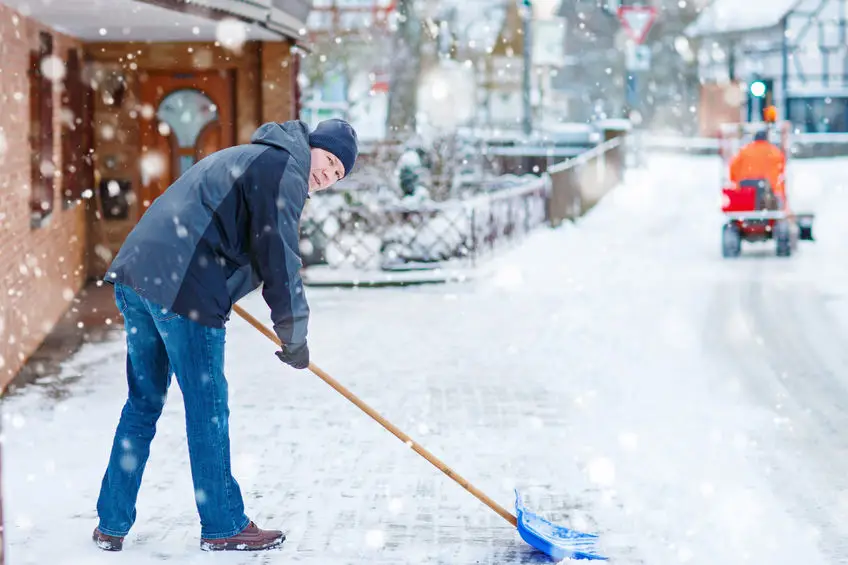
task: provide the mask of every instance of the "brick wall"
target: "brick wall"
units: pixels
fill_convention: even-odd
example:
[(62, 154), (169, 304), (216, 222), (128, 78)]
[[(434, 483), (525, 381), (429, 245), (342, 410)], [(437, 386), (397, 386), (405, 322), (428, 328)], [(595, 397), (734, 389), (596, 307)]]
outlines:
[[(61, 200), (62, 178), (56, 178), (53, 215), (44, 227), (31, 229), (29, 214), (30, 183), (29, 110), (29, 53), (37, 47), (38, 31), (52, 31), (55, 54), (65, 59), (67, 48), (81, 46), (76, 39), (56, 33), (0, 4), (0, 108), (0, 132), (4, 141), (0, 141), (0, 389), (4, 388), (55, 324), (88, 277), (101, 275), (141, 213), (137, 203), (126, 221), (93, 221), (92, 212), (79, 205), (64, 210)], [(234, 73), (235, 121), (235, 142), (246, 143), (257, 126), (265, 121), (285, 121), (297, 116), (295, 89), (296, 66), (289, 42), (248, 42), (238, 54), (211, 43), (86, 43), (83, 47), (89, 63), (88, 73), (116, 70), (125, 76), (128, 89), (120, 108), (104, 106), (101, 95), (95, 95), (94, 121), (95, 183), (105, 176), (127, 178), (136, 187), (140, 187), (139, 81), (147, 70), (183, 72), (198, 69), (228, 70)], [(54, 159), (57, 170), (61, 171), (61, 82), (53, 88)]]
[(261, 48), (262, 90), (262, 122), (275, 121), (280, 122), (293, 119), (298, 116), (295, 96), (296, 66), (289, 42), (263, 42)]
[[(4, 388), (66, 310), (85, 280), (85, 253), (86, 245), (85, 210), (79, 205), (64, 209), (59, 197), (62, 189), (62, 178), (56, 177), (53, 212), (46, 226), (34, 229), (30, 227), (30, 207), (29, 84), (28, 75), (30, 51), (37, 49), (38, 31), (52, 31), (55, 54), (65, 60), (68, 48), (80, 46), (76, 39), (54, 32), (0, 4), (0, 94), (0, 166), (0, 390)], [(61, 82), (53, 87), (54, 160), (57, 171), (61, 171)]]

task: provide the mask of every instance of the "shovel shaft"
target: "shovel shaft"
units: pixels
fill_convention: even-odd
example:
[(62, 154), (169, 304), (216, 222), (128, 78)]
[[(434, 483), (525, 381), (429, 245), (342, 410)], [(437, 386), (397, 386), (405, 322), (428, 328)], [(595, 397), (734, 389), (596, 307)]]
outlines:
[[(361, 400), (349, 390), (313, 363), (310, 363), (308, 369), (333, 388), (412, 449), (449, 477), (455, 481), (512, 525), (517, 527), (517, 521), (516, 517), (474, 486), (431, 453)], [(238, 305), (234, 305), (233, 308), (235, 312), (276, 344), (282, 346), (281, 342), (274, 332)]]

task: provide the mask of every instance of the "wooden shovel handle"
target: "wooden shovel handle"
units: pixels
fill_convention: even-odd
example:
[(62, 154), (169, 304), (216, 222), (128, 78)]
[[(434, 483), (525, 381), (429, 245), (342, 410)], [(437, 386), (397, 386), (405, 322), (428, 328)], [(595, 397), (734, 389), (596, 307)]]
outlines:
[[(518, 525), (516, 517), (475, 487), (432, 454), (383, 417), (328, 374), (314, 364), (310, 362), (308, 369), (328, 384), (420, 455), (464, 488), (515, 527)], [(248, 313), (238, 305), (234, 305), (233, 308), (235, 312), (276, 344), (282, 346), (281, 342), (274, 332)]]

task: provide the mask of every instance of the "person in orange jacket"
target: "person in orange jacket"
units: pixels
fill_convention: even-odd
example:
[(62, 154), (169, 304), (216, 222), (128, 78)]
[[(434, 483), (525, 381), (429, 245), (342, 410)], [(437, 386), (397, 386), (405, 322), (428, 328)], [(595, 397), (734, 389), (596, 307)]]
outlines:
[(741, 181), (755, 179), (766, 179), (771, 186), (774, 193), (778, 198), (783, 209), (786, 201), (784, 178), (786, 158), (782, 150), (768, 141), (768, 130), (761, 130), (755, 135), (754, 140), (741, 149), (730, 163), (730, 179), (737, 187)]

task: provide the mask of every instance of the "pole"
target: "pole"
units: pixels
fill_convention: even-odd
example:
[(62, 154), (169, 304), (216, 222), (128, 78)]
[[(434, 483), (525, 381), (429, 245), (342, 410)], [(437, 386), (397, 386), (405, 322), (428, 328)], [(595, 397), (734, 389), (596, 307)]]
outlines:
[(781, 21), (782, 27), (781, 56), (781, 89), (782, 99), (780, 103), (782, 107), (782, 113), (784, 120), (789, 120), (788, 88), (789, 74), (789, 48), (787, 35), (788, 33), (788, 16), (784, 16)]
[(532, 132), (531, 99), (530, 94), (531, 86), (532, 44), (531, 39), (532, 17), (532, 9), (531, 0), (522, 0), (523, 22), (523, 130), (525, 135), (529, 136)]

